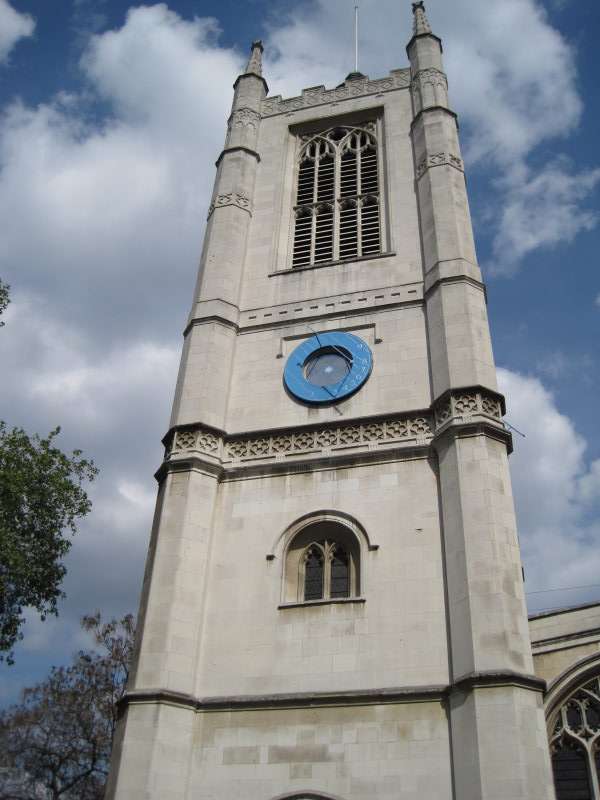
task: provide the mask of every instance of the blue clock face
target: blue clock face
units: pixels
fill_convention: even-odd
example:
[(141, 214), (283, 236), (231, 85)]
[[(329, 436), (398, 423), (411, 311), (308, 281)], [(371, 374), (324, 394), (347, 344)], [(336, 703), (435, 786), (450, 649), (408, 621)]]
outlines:
[(369, 377), (372, 367), (372, 355), (368, 346), (357, 336), (343, 332), (332, 332), (316, 335), (306, 340), (293, 351), (287, 360), (284, 372), (284, 382), (289, 392), (302, 401), (313, 404), (325, 404), (339, 401), (356, 391)]

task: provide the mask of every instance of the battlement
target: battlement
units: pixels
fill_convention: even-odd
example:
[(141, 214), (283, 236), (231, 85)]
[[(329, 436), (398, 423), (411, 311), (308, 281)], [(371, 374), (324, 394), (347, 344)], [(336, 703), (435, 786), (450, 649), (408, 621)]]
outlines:
[(355, 77), (355, 74), (345, 80), (343, 84), (333, 89), (328, 90), (322, 85), (303, 89), (300, 96), (284, 99), (279, 95), (266, 98), (261, 104), (261, 115), (265, 117), (288, 113), (301, 109), (323, 105), (334, 105), (344, 100), (371, 95), (378, 96), (386, 92), (410, 87), (410, 72), (408, 68), (390, 70), (389, 77), (372, 80), (367, 76)]

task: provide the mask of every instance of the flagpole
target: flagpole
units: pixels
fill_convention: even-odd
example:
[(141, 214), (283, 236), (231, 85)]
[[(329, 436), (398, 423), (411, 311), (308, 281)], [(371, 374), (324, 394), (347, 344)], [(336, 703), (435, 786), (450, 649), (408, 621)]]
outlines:
[(354, 71), (358, 73), (358, 5), (354, 5), (354, 10), (355, 35), (355, 64)]

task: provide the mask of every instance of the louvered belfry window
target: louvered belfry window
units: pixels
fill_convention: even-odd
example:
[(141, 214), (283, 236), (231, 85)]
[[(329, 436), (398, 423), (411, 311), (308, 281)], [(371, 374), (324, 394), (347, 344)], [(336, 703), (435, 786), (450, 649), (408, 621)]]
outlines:
[(297, 192), (296, 196), (293, 267), (316, 265), (332, 261), (350, 259), (379, 253), (381, 249), (379, 176), (378, 171), (378, 152), (374, 122), (358, 126), (340, 126), (316, 135), (305, 136), (299, 159)]

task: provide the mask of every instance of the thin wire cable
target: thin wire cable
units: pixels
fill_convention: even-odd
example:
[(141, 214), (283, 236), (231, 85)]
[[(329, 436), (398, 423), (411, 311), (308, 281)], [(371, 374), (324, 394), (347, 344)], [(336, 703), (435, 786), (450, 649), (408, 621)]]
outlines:
[(537, 614), (554, 611), (561, 611), (572, 610), (573, 608), (577, 609), (578, 606), (568, 606), (562, 605), (560, 606), (544, 607), (528, 610), (528, 614), (530, 617)]
[(599, 588), (600, 584), (590, 584), (588, 585), (584, 585), (569, 587), (564, 587), (552, 589), (540, 590), (525, 592), (526, 595), (538, 594), (543, 593), (548, 593), (560, 591), (568, 591), (581, 589), (594, 588)]

